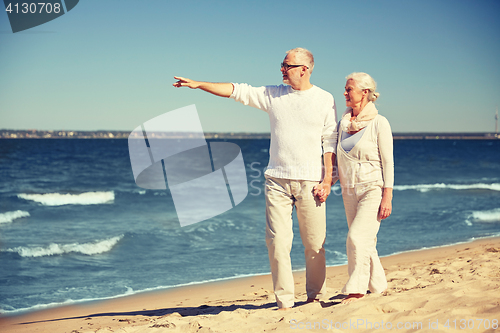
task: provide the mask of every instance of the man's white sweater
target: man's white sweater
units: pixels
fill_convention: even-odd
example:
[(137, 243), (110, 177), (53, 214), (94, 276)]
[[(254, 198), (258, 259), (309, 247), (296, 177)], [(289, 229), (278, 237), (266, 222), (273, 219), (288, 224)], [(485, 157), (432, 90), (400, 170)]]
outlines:
[(239, 84), (233, 83), (234, 89), (230, 97), (241, 103), (260, 109), (268, 113), (270, 120), (271, 130), (270, 159), (265, 174), (272, 177), (278, 178), (298, 180), (321, 181), (323, 177), (323, 153), (333, 152), (337, 140), (335, 128), (337, 120), (335, 104), (333, 96), (329, 93), (316, 86), (306, 90), (294, 90), (291, 86), (283, 85), (275, 86), (253, 87), (247, 84)]

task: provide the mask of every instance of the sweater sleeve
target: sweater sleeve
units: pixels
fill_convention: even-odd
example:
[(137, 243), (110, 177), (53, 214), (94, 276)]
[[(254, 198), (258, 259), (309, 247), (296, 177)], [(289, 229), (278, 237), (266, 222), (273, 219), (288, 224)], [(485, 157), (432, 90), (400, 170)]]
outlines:
[(379, 123), (378, 130), (378, 141), (379, 151), (382, 163), (382, 169), (384, 184), (384, 188), (393, 188), (394, 182), (394, 169), (393, 146), (393, 140), (391, 128), (389, 123), (384, 116)]
[(331, 109), (327, 113), (323, 130), (322, 135), (322, 141), (323, 153), (333, 152), (336, 153), (337, 136), (337, 132), (336, 128), (337, 120), (336, 107), (335, 102), (332, 95)]
[(267, 112), (269, 108), (270, 103), (269, 98), (267, 92), (267, 87), (264, 86), (256, 88), (244, 83), (239, 84), (237, 83), (232, 83), (234, 88), (232, 93), (230, 97), (243, 104), (251, 106), (262, 110)]
[(333, 150), (333, 152), (336, 156), (337, 154), (337, 150), (338, 140), (340, 140), (340, 135), (339, 131), (340, 127), (340, 122), (338, 122), (335, 128), (335, 132), (334, 137), (335, 135), (335, 140)]

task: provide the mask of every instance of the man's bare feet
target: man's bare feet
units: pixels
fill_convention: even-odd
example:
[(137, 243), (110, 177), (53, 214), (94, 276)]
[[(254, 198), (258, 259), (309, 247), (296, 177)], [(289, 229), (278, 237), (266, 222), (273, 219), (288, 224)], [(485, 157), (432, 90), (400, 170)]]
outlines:
[(278, 308), (277, 312), (278, 311), (287, 311), (291, 309), (292, 308), (287, 307), (283, 307), (285, 308)]
[(340, 302), (342, 303), (340, 304), (348, 304), (358, 300), (364, 296), (364, 294), (350, 294)]

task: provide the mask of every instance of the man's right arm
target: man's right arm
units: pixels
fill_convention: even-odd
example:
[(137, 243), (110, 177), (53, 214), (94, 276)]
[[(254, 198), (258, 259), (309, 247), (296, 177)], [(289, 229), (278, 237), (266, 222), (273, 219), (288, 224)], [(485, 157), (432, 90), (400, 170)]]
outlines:
[(174, 87), (188, 87), (192, 89), (200, 89), (215, 95), (218, 96), (229, 98), (232, 93), (234, 88), (232, 83), (217, 83), (196, 81), (181, 77), (173, 77), (178, 81), (173, 84)]

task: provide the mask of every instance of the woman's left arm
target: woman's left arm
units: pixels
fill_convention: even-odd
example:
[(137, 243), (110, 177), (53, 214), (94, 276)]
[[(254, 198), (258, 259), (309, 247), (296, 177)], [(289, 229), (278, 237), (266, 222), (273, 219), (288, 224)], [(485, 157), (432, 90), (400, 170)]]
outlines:
[(383, 188), (382, 196), (382, 200), (379, 209), (379, 219), (384, 219), (390, 216), (392, 211), (392, 195), (393, 189), (391, 188)]
[(393, 183), (394, 185), (394, 169), (393, 146), (393, 140), (392, 133), (389, 122), (383, 117), (379, 124), (378, 133), (378, 141), (380, 156), (382, 163), (382, 170), (384, 182), (383, 188), (382, 199), (379, 210), (379, 218), (384, 219), (390, 216), (392, 211)]

